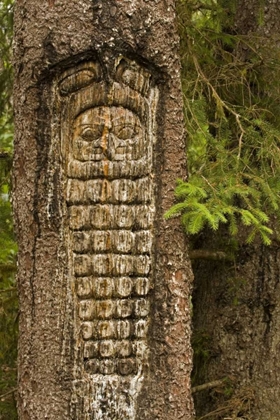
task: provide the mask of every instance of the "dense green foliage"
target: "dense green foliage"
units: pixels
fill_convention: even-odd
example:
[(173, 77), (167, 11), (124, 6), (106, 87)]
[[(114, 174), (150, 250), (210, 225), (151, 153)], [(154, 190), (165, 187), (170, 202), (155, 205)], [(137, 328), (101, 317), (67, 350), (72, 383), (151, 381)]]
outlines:
[[(207, 226), (216, 231), (222, 223), (228, 224), (230, 235), (236, 235), (242, 225), (249, 226), (247, 238), (248, 243), (253, 241), (256, 235), (260, 235), (264, 243), (270, 245), (272, 233), (276, 234), (279, 227), (280, 185), (280, 118), (278, 114), (280, 82), (277, 73), (279, 69), (280, 61), (275, 52), (263, 38), (257, 33), (248, 36), (236, 34), (232, 23), (235, 12), (235, 2), (217, 2), (213, 0), (182, 0), (177, 2), (181, 36), (182, 68), (182, 77), (185, 106), (186, 128), (188, 136), (188, 148), (187, 152), (189, 175), (188, 182), (179, 180), (175, 193), (178, 201), (167, 214), (167, 218), (181, 213), (187, 234), (196, 234)], [(277, 221), (272, 225), (271, 220)]]
[(1, 59), (0, 64), (0, 419), (7, 419), (12, 420), (17, 419), (15, 399), (16, 377), (17, 333), (17, 315), (18, 311), (15, 281), (16, 259), (16, 244), (14, 239), (10, 199), (10, 176), (12, 156), (13, 127), (12, 114), (12, 78), (11, 55), (12, 31), (12, 23), (13, 17), (12, 0), (0, 1), (0, 55)]

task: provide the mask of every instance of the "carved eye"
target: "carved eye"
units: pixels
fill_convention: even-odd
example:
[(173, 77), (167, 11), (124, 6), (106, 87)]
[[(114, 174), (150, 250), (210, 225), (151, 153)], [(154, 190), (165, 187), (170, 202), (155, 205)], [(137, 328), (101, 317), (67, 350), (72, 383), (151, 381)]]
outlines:
[(130, 126), (126, 126), (116, 130), (116, 134), (119, 139), (125, 140), (134, 138), (138, 133), (139, 131), (140, 130), (136, 128), (138, 127)]
[(82, 130), (81, 134), (80, 134), (83, 139), (87, 141), (92, 141), (97, 139), (101, 137), (102, 133), (102, 127), (100, 126), (93, 126), (91, 127), (87, 127)]

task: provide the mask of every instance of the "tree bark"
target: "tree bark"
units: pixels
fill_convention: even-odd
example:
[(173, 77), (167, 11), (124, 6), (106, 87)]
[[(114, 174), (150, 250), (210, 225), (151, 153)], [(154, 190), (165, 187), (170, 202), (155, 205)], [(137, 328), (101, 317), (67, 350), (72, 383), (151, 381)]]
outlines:
[(192, 419), (192, 404), (190, 386), (191, 361), (189, 296), (192, 278), (184, 237), (179, 220), (165, 221), (163, 215), (173, 202), (173, 191), (176, 178), (185, 178), (185, 152), (179, 58), (174, 5), (174, 1), (115, 1), (17, 0), (15, 7), (15, 32), (14, 62), (15, 76), (14, 99), (15, 109), (14, 212), (19, 247), (18, 266), (18, 282), (20, 303), (19, 374), (19, 395), (18, 410), (20, 419), (96, 419), (143, 420)]
[[(256, 420), (275, 420), (279, 418), (280, 406), (280, 367), (277, 355), (280, 341), (279, 304), (279, 243), (276, 237), (268, 248), (259, 241), (251, 245), (246, 244), (246, 231), (240, 239), (240, 246), (234, 262), (197, 262), (193, 265), (195, 277), (193, 304), (194, 304), (194, 339), (196, 347), (195, 371), (197, 383), (202, 383), (221, 379), (227, 376), (229, 383), (217, 390), (205, 391), (196, 394), (196, 407), (198, 416), (203, 416), (210, 412), (214, 413), (207, 418), (220, 419), (227, 415)], [(254, 47), (264, 59), (264, 63), (275, 56), (279, 47), (280, 21), (280, 10), (278, 2), (240, 1), (237, 4), (235, 20), (233, 30), (243, 36), (255, 37)], [(279, 105), (279, 95), (273, 83), (276, 69), (273, 64), (269, 75), (268, 66), (264, 67), (266, 73), (260, 76), (265, 80), (264, 91), (259, 93), (274, 103), (275, 111)], [(226, 234), (222, 232), (204, 238), (203, 248), (213, 249), (222, 247), (223, 239), (226, 243)], [(250, 59), (250, 51), (244, 41), (237, 52), (245, 61)], [(229, 398), (230, 393), (234, 398)]]

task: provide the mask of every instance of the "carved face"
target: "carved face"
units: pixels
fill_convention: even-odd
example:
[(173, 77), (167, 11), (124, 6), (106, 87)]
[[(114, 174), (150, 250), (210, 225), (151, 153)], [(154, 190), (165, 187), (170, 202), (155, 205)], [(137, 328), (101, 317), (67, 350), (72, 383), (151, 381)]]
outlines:
[(103, 160), (116, 161), (139, 160), (145, 153), (145, 135), (143, 127), (138, 116), (126, 108), (120, 107), (97, 107), (88, 110), (82, 113), (76, 118), (74, 126), (73, 143), (73, 158), (82, 161), (101, 161)]

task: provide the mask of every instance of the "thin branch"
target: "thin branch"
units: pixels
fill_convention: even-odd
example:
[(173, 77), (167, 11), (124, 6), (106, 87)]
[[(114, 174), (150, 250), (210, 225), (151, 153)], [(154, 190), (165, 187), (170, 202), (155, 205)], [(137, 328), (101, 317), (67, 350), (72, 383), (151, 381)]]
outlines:
[(239, 141), (238, 154), (237, 159), (239, 160), (241, 156), (242, 142), (243, 136), (245, 132), (245, 130), (243, 128), (241, 123), (240, 122), (239, 115), (237, 115), (236, 118), (236, 120), (238, 124), (241, 131), (241, 135), (239, 137)]
[(11, 158), (11, 154), (7, 152), (0, 152), (0, 159), (4, 159)]
[(227, 105), (225, 101), (223, 101), (218, 93), (212, 84), (206, 76), (202, 70), (198, 61), (195, 55), (191, 55), (197, 72), (200, 76), (202, 80), (206, 83), (216, 101), (217, 105), (219, 105), (224, 108), (234, 116), (241, 133), (239, 137), (239, 146), (238, 159), (240, 159), (242, 142), (243, 135), (245, 134), (245, 131), (240, 120), (240, 115), (236, 112), (235, 112), (233, 108)]
[(14, 368), (7, 366), (2, 366), (1, 370), (4, 372), (17, 371), (17, 369), (15, 366)]
[(193, 393), (199, 392), (203, 390), (210, 389), (217, 387), (224, 384), (224, 383), (227, 379), (228, 378), (224, 378), (224, 379), (213, 381), (200, 385), (191, 388), (192, 395)]
[(202, 3), (198, 3), (194, 5), (190, 5), (190, 9), (194, 12), (198, 11), (199, 10), (207, 10), (214, 11), (216, 10), (216, 6), (214, 5), (215, 6), (207, 5)]
[(13, 388), (13, 389), (1, 395), (0, 396), (0, 401), (3, 401), (7, 397), (12, 394), (16, 392), (17, 390), (17, 388)]
[(0, 262), (0, 271), (14, 272), (18, 269), (17, 268), (16, 264), (1, 264)]
[(215, 251), (203, 249), (197, 249), (195, 250), (190, 250), (189, 255), (190, 259), (193, 260), (199, 259), (208, 260), (214, 260), (223, 261), (221, 260), (229, 261), (233, 260), (233, 256), (222, 251)]
[(18, 289), (15, 287), (11, 287), (11, 288), (0, 290), (0, 294), (8, 292), (16, 291)]

